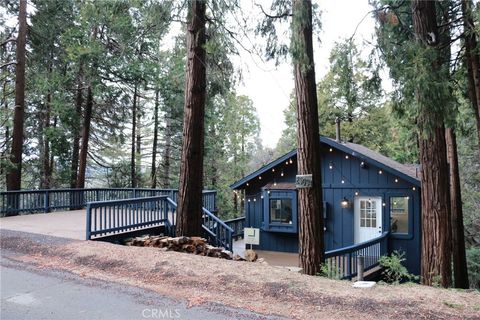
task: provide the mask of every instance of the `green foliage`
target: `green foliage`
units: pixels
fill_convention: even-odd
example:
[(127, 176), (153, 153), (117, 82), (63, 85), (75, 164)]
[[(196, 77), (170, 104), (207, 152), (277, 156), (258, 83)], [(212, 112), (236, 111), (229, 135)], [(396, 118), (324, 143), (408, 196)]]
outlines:
[(384, 280), (389, 283), (398, 284), (404, 281), (414, 281), (419, 278), (409, 273), (405, 266), (401, 263), (406, 260), (405, 258), (405, 252), (394, 251), (390, 256), (381, 256), (379, 260), (380, 265), (386, 269), (382, 273)]
[(467, 262), (469, 282), (471, 287), (480, 290), (480, 248), (478, 247), (472, 247), (466, 250), (467, 257)]
[(340, 268), (333, 264), (327, 263), (322, 264), (320, 269), (320, 273), (319, 276), (326, 277), (330, 279), (339, 280), (341, 280), (342, 276), (342, 272)]

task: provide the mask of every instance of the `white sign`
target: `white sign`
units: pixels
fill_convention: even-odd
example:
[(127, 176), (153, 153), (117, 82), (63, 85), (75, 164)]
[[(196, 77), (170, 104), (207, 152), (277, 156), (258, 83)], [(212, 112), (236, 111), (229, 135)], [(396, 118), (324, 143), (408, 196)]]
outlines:
[(244, 235), (245, 243), (248, 244), (255, 245), (259, 245), (260, 241), (260, 229), (258, 228), (244, 228)]

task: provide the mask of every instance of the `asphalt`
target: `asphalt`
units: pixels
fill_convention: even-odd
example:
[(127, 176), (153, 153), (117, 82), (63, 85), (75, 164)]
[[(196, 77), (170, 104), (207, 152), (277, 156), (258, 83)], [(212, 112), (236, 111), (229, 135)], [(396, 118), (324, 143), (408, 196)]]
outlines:
[[(141, 288), (112, 282), (107, 282), (81, 277), (67, 272), (48, 269), (40, 269), (36, 266), (17, 261), (14, 256), (26, 254), (16, 250), (2, 249), (0, 264), (0, 320), (7, 320), (61, 320), (74, 320), (93, 319), (97, 320), (178, 319), (278, 319), (218, 304), (207, 303), (199, 306), (189, 307), (185, 301), (175, 300)], [(16, 235), (23, 238), (28, 238), (50, 244), (54, 247), (59, 238), (42, 235), (3, 230), (1, 234), (11, 236)]]

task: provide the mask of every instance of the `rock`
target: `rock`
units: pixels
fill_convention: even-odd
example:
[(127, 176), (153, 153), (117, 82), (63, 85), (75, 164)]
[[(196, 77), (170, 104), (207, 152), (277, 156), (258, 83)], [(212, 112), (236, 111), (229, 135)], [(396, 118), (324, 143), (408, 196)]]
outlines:
[(220, 258), (231, 260), (232, 260), (233, 256), (233, 253), (227, 250), (222, 250), (220, 253)]
[(245, 256), (245, 260), (250, 262), (254, 262), (258, 259), (258, 255), (254, 250), (248, 249), (250, 250), (246, 250), (244, 256)]
[(233, 260), (236, 261), (245, 261), (245, 259), (238, 254), (236, 252), (233, 256)]

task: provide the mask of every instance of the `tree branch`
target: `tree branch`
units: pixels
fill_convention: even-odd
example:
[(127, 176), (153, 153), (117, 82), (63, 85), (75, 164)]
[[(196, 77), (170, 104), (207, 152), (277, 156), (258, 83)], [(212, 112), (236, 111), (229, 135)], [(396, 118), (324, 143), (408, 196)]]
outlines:
[(276, 15), (269, 14), (265, 12), (261, 4), (255, 4), (256, 6), (260, 8), (263, 14), (267, 17), (273, 19), (278, 19), (282, 18), (289, 17), (293, 16), (292, 13), (288, 12), (286, 12)]

